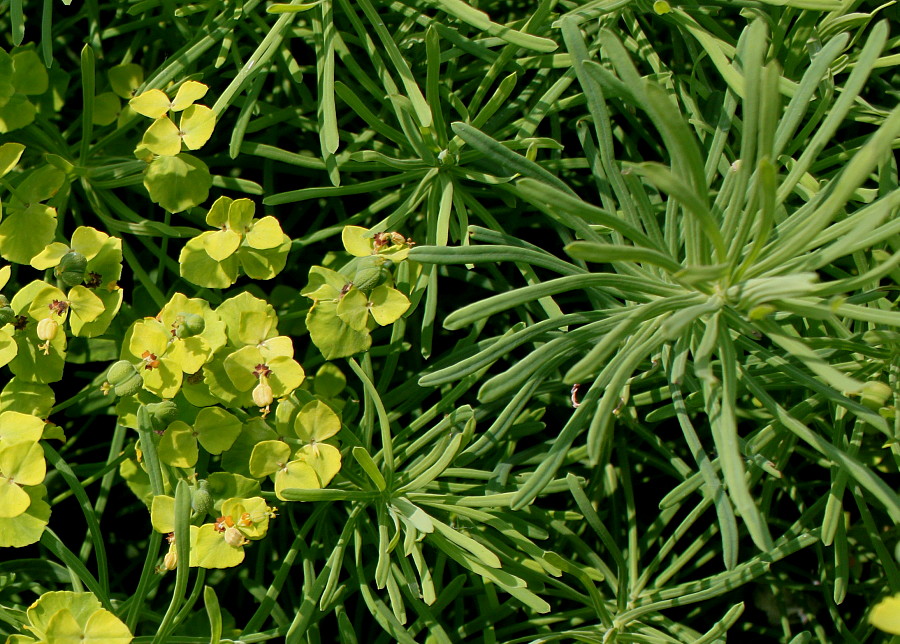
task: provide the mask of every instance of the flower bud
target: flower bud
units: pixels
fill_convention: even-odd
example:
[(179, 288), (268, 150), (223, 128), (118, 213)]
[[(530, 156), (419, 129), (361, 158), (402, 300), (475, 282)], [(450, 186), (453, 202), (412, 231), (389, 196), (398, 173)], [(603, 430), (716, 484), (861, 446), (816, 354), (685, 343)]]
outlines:
[(172, 544), (164, 557), (163, 563), (165, 568), (168, 570), (174, 570), (177, 566), (177, 552), (174, 544)]
[(67, 286), (72, 287), (83, 283), (85, 272), (87, 268), (87, 260), (84, 255), (75, 251), (70, 251), (63, 256), (54, 271), (57, 277)]
[(867, 407), (874, 410), (878, 410), (885, 405), (889, 398), (894, 395), (890, 386), (880, 381), (869, 381), (865, 383), (861, 392), (861, 402)]

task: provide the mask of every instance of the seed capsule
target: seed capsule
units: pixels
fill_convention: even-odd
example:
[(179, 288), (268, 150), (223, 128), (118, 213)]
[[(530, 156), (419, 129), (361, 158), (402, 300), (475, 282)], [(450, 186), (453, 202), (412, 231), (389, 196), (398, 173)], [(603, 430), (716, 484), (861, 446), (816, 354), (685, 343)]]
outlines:
[(63, 256), (54, 271), (56, 275), (65, 285), (70, 287), (82, 284), (87, 266), (87, 260), (82, 254), (75, 251), (70, 251)]
[(137, 369), (133, 364), (126, 360), (119, 360), (111, 366), (107, 375), (108, 382), (112, 385), (117, 396), (123, 397), (136, 394), (142, 387), (142, 380)]
[(178, 317), (175, 327), (175, 336), (182, 339), (195, 336), (201, 334), (205, 328), (205, 319), (200, 315), (196, 314), (182, 313)]
[(12, 308), (10, 307), (8, 299), (4, 296), (0, 294), (0, 327), (5, 326), (3, 325), (14, 323), (16, 317)]
[(391, 274), (389, 270), (394, 263), (380, 256), (372, 256), (363, 259), (358, 265), (359, 267), (353, 279), (353, 285), (367, 295), (375, 288), (389, 279)]
[(261, 408), (271, 405), (274, 399), (273, 396), (273, 392), (271, 386), (266, 382), (261, 381), (254, 389), (252, 393), (252, 398), (255, 405)]
[(212, 507), (214, 502), (211, 494), (208, 489), (208, 482), (204, 479), (200, 479), (198, 487), (191, 489), (191, 507), (198, 515), (205, 516)]
[(153, 430), (158, 431), (162, 431), (166, 429), (171, 422), (175, 420), (178, 410), (176, 404), (170, 400), (164, 400), (158, 403), (151, 403), (146, 405), (146, 408), (149, 413)]

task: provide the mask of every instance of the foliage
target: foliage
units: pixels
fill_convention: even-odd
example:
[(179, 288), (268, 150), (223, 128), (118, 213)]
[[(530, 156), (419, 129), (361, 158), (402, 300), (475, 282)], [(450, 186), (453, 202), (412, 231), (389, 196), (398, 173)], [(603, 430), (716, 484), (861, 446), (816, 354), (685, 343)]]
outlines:
[(891, 641), (899, 592), (900, 367), (898, 141), (896, 3), (824, 0), (650, 2), (452, 0), (195, 3), (137, 0), (121, 5), (9, 1), (0, 11), (0, 147), (0, 369), (5, 375), (0, 400), (0, 633), (10, 642), (331, 641), (410, 642), (714, 642), (750, 636), (756, 641)]

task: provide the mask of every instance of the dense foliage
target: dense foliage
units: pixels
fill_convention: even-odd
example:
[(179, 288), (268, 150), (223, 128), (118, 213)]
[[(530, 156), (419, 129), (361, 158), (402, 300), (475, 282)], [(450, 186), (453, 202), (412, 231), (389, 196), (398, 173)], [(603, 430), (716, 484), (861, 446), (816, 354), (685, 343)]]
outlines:
[(900, 634), (900, 400), (900, 193), (896, 149), (900, 141), (898, 4), (857, 0), (565, 0), (239, 1), (135, 0), (119, 3), (0, 2), (0, 289), (0, 632), (9, 643), (102, 642), (715, 642), (745, 636), (757, 641), (878, 642)]

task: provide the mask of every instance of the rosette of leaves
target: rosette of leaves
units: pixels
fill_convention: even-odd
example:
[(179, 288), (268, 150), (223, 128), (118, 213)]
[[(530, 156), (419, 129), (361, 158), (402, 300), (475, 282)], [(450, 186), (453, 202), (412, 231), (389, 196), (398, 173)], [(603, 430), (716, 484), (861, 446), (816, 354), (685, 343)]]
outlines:
[[(190, 567), (215, 568), (227, 568), (239, 565), (244, 559), (244, 548), (252, 541), (263, 539), (268, 529), (269, 519), (275, 516), (275, 509), (268, 506), (262, 497), (254, 496), (249, 498), (233, 497), (222, 502), (219, 510), (220, 514), (214, 522), (208, 522), (198, 526), (190, 525)], [(154, 529), (165, 534), (172, 533), (175, 528), (175, 501), (171, 496), (155, 496), (152, 503), (151, 519)], [(169, 551), (177, 562), (177, 554), (172, 543)]]
[(398, 233), (371, 233), (367, 229), (356, 226), (345, 226), (342, 232), (342, 241), (346, 251), (355, 258), (339, 271), (315, 265), (310, 269), (308, 285), (300, 292), (314, 301), (306, 316), (306, 323), (312, 339), (327, 360), (350, 356), (368, 349), (371, 345), (370, 331), (376, 327), (392, 324), (408, 310), (410, 303), (406, 295), (393, 287), (392, 266), (407, 258), (411, 243)]
[(127, 626), (112, 613), (103, 608), (97, 598), (90, 592), (54, 591), (45, 593), (27, 609), (26, 614), (28, 621), (27, 629), (28, 635), (21, 634), (11, 636), (9, 642), (17, 644), (25, 644), (31, 642), (50, 642), (64, 644), (83, 642), (102, 642), (106, 644), (129, 644), (133, 638)]
[(53, 242), (31, 259), (30, 265), (39, 270), (52, 269), (60, 284), (70, 288), (65, 300), (75, 303), (70, 325), (73, 335), (83, 337), (94, 337), (104, 333), (119, 310), (123, 299), (123, 291), (118, 285), (122, 270), (121, 240), (90, 227), (82, 226), (75, 230), (68, 245), (61, 242)]
[[(193, 104), (207, 93), (208, 86), (195, 81), (187, 81), (180, 86), (174, 98), (170, 99), (162, 90), (152, 89), (132, 98), (129, 103), (130, 108), (139, 114), (155, 120), (146, 131), (135, 153), (138, 158), (148, 161), (149, 165), (145, 171), (144, 183), (152, 200), (170, 212), (179, 212), (202, 203), (207, 197), (211, 182), (208, 166), (194, 156), (181, 152), (183, 146), (192, 151), (198, 149), (208, 141), (215, 127), (215, 114), (209, 107)], [(177, 126), (169, 116), (169, 112), (182, 112)]]
[[(215, 114), (209, 107), (202, 105), (194, 105), (195, 101), (201, 99), (208, 92), (208, 85), (195, 81), (187, 81), (180, 86), (174, 98), (170, 99), (162, 90), (152, 89), (130, 99), (129, 106), (139, 114), (155, 120), (146, 131), (141, 142), (142, 147), (159, 156), (177, 156), (182, 150), (182, 145), (191, 150), (199, 149), (208, 141), (215, 127)], [(169, 116), (169, 112), (182, 112), (177, 126)]]
[(285, 439), (262, 441), (255, 446), (251, 455), (249, 466), (251, 474), (258, 478), (274, 475), (275, 491), (277, 498), (285, 500), (282, 494), (285, 489), (318, 489), (326, 487), (340, 470), (342, 458), (339, 448), (328, 441), (336, 435), (341, 427), (340, 418), (329, 406), (318, 400), (313, 400), (298, 408), (296, 401), (286, 400), (279, 403), (276, 413), (276, 431)]
[(389, 261), (379, 256), (366, 257), (355, 274), (355, 279), (368, 286), (371, 274), (376, 274), (375, 279), (383, 281), (369, 291), (358, 288), (346, 274), (320, 266), (310, 268), (308, 284), (300, 293), (313, 301), (306, 317), (306, 324), (313, 342), (327, 360), (350, 356), (368, 350), (372, 342), (370, 332), (376, 327), (391, 324), (401, 317), (411, 305), (408, 298), (401, 292), (389, 285), (390, 278)]
[(293, 359), (293, 342), (288, 336), (278, 336), (276, 315), (273, 306), (245, 292), (224, 302), (215, 310), (224, 323), (227, 343), (203, 369), (204, 383), (210, 394), (227, 406), (251, 406), (255, 404), (252, 393), (254, 389), (264, 383), (271, 388), (271, 395), (275, 398), (286, 396), (302, 384), (305, 376), (302, 366)]
[[(80, 330), (84, 324), (92, 322), (101, 316), (105, 310), (103, 302), (92, 290), (83, 285), (78, 285), (71, 288), (67, 294), (60, 289), (43, 282), (29, 284), (34, 290), (33, 299), (27, 311), (28, 316), (38, 323), (39, 328), (43, 320), (51, 319), (60, 326), (69, 318), (73, 333), (76, 319)], [(43, 284), (41, 288), (35, 288), (39, 284)]]
[(171, 336), (169, 353), (181, 363), (185, 373), (196, 373), (210, 359), (212, 354), (226, 344), (225, 325), (206, 300), (199, 298), (188, 298), (180, 293), (175, 293), (156, 318), (169, 330)]
[(0, 47), (0, 135), (24, 127), (34, 122), (36, 109), (28, 97), (44, 94), (49, 86), (49, 77), (45, 66), (34, 51), (29, 48), (16, 49), (10, 54)]
[[(23, 174), (5, 184), (12, 194), (6, 206), (0, 228), (0, 255), (8, 261), (26, 265), (49, 244), (53, 241), (57, 226), (57, 209), (42, 203), (55, 196), (66, 182), (66, 174), (51, 165), (44, 165)], [(6, 175), (18, 162), (25, 147), (15, 143), (9, 143), (0, 147), (0, 177)]]
[(146, 390), (164, 399), (171, 399), (177, 394), (181, 387), (185, 369), (181, 360), (186, 358), (191, 368), (195, 357), (188, 351), (179, 349), (175, 342), (175, 338), (168, 327), (155, 318), (144, 318), (133, 323), (126, 335), (120, 358), (136, 363)]
[(205, 232), (187, 242), (179, 257), (181, 276), (194, 284), (210, 288), (226, 288), (234, 284), (241, 272), (253, 279), (268, 280), (276, 276), (285, 266), (291, 241), (283, 232), (277, 218), (270, 216), (254, 219), (255, 205), (251, 200), (244, 198), (234, 200), (223, 196), (216, 200), (208, 212), (205, 222), (218, 230)]

